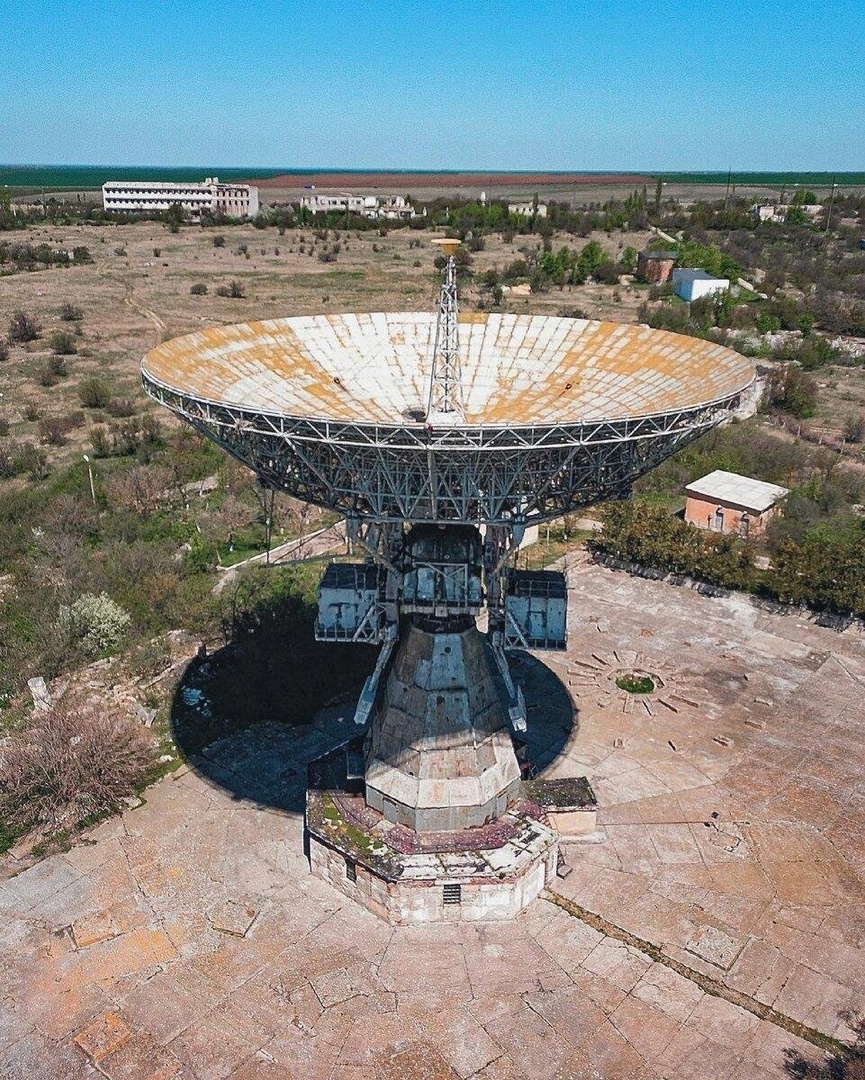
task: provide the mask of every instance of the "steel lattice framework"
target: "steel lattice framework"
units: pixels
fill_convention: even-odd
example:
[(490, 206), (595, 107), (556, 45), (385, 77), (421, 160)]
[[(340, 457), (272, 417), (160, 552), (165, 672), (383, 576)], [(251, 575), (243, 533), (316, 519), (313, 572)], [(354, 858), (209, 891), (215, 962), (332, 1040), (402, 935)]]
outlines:
[[(461, 370), (459, 349), (458, 306), (455, 259), (450, 254), (446, 262), (444, 279), (439, 296), (431, 381), (427, 413), (429, 419), (442, 414), (462, 414), (463, 410)], [(455, 241), (449, 246), (457, 246)]]
[(628, 494), (632, 481), (717, 423), (739, 405), (743, 392), (675, 411), (637, 417), (555, 425), (434, 427), (422, 424), (388, 425), (286, 416), (209, 401), (168, 387), (144, 371), (142, 378), (145, 391), (253, 470), (269, 485), (298, 498), (355, 518), (378, 522), (466, 522), (510, 526), (531, 516), (535, 521), (555, 518), (601, 499)]

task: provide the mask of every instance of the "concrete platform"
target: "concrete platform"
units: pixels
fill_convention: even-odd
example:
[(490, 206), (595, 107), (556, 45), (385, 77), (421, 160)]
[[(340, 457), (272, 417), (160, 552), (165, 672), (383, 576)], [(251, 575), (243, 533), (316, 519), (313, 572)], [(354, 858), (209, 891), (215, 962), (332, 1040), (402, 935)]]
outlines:
[[(851, 1041), (850, 1012), (865, 1002), (865, 710), (865, 638), (854, 628), (840, 635), (799, 618), (766, 614), (741, 598), (717, 599), (588, 565), (570, 573), (569, 650), (547, 659), (572, 694), (575, 724), (565, 735), (555, 709), (571, 702), (529, 657), (516, 666), (530, 707), (527, 737), (549, 776), (587, 775), (598, 800), (599, 843), (564, 844), (572, 872), (512, 922), (391, 927), (311, 876), (301, 845), (305, 763), (350, 733), (352, 702), (299, 732), (265, 726), (213, 749), (195, 768), (151, 788), (144, 805), (98, 827), (86, 841), (23, 872), (7, 857), (0, 889), (0, 1073), (4, 1080), (171, 1078), (210, 1080), (364, 1080), (420, 1077), (494, 1080), (587, 1078), (760, 1080), (789, 1077), (797, 1060), (821, 1060), (814, 1033)], [(612, 670), (642, 669), (662, 675), (662, 690), (639, 701), (616, 690)]]

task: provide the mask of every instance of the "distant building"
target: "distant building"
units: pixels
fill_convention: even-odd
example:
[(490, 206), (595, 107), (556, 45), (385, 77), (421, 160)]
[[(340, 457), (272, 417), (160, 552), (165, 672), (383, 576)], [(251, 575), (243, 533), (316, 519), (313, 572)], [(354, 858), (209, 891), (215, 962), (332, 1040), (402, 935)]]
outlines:
[(230, 217), (247, 218), (256, 216), (259, 211), (258, 188), (250, 185), (220, 182), (218, 177), (208, 177), (201, 183), (185, 183), (146, 181), (109, 181), (103, 184), (103, 204), (106, 212), (127, 213), (153, 213), (167, 211), (171, 206), (178, 205), (189, 215), (199, 218), (203, 212)]
[(644, 280), (653, 284), (661, 284), (667, 282), (670, 278), (676, 262), (679, 257), (677, 252), (669, 250), (644, 250), (638, 254), (637, 269), (637, 276)]
[(523, 216), (530, 216), (535, 215), (546, 219), (548, 210), (547, 204), (541, 203), (535, 204), (533, 200), (528, 202), (512, 203), (508, 203), (508, 213), (512, 215)]
[(764, 532), (769, 522), (783, 511), (779, 504), (789, 492), (786, 488), (722, 470), (717, 470), (686, 486), (685, 521), (697, 527), (721, 533), (743, 537), (758, 535)]
[(314, 214), (325, 213), (331, 211), (348, 212), (372, 219), (411, 219), (417, 216), (413, 206), (404, 196), (394, 195), (381, 197), (372, 195), (364, 196), (347, 193), (328, 194), (316, 194), (301, 196), (300, 207)]
[(790, 210), (795, 207), (802, 211), (805, 216), (814, 219), (824, 210), (822, 204), (804, 204), (794, 203), (792, 204), (755, 204), (750, 209), (758, 223), (768, 222), (779, 223), (784, 223)]
[(674, 292), (682, 299), (689, 302), (714, 293), (726, 291), (730, 286), (729, 279), (715, 278), (702, 269), (688, 268), (684, 269), (673, 269), (671, 276)]

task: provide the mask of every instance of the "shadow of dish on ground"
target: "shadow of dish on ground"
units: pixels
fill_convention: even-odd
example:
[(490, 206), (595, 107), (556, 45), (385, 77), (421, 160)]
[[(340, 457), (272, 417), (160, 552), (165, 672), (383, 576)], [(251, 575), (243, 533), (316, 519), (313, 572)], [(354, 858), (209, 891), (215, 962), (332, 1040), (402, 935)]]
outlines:
[[(364, 733), (353, 722), (355, 705), (364, 679), (374, 666), (377, 648), (314, 642), (312, 627), (313, 610), (307, 605), (293, 605), (295, 610), (285, 613), (294, 625), (291, 631), (276, 620), (241, 634), (220, 650), (189, 664), (176, 690), (171, 707), (171, 728), (176, 745), (191, 768), (238, 799), (289, 812), (304, 812), (308, 763)], [(526, 653), (509, 654), (513, 679), (523, 688), (528, 714), (528, 728), (514, 741), (524, 778), (539, 776), (559, 758), (577, 726), (576, 713), (571, 698), (558, 676), (538, 659)]]

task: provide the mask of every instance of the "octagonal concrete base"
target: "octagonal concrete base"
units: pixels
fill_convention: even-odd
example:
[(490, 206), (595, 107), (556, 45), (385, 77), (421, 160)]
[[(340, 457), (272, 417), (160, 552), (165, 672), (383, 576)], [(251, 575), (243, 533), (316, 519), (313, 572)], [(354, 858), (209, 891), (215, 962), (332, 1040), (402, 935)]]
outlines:
[(365, 803), (361, 796), (311, 789), (307, 794), (306, 826), (311, 871), (347, 896), (393, 924), (415, 924), (442, 921), (506, 920), (515, 917), (555, 879), (559, 836), (535, 816), (536, 807), (519, 800), (493, 825), (451, 833), (420, 835), (388, 821)]

